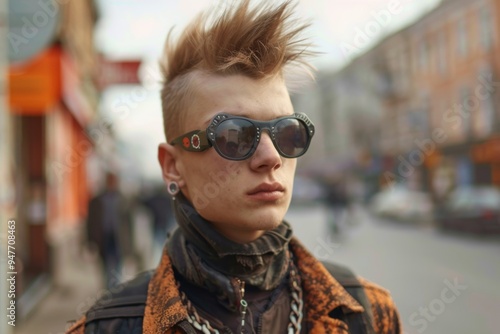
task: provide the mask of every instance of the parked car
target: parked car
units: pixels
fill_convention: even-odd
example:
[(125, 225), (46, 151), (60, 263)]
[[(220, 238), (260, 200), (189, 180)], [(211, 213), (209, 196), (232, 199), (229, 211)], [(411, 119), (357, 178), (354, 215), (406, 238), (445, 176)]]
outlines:
[(430, 223), (433, 219), (433, 204), (430, 195), (425, 192), (412, 190), (403, 185), (394, 185), (396, 186), (389, 187), (374, 195), (369, 205), (371, 212), (378, 216), (394, 219), (400, 221), (409, 221), (421, 223)]
[(500, 189), (490, 186), (481, 186), (475, 187), (459, 188), (452, 192), (446, 202), (436, 212), (436, 221), (439, 227), (443, 229), (455, 229), (465, 231), (484, 233), (500, 233)]

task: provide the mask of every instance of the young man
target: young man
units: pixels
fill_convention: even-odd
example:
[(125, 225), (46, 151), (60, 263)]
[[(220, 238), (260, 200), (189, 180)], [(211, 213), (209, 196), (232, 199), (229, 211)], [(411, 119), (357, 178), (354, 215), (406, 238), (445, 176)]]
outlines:
[(162, 64), (165, 78), (162, 96), (164, 123), (167, 142), (159, 146), (158, 156), (167, 188), (174, 199), (174, 209), (179, 227), (167, 242), (160, 264), (154, 271), (139, 276), (94, 306), (70, 329), (69, 333), (382, 333), (401, 333), (399, 317), (388, 292), (377, 286), (353, 275), (343, 268), (320, 263), (293, 237), (290, 225), (283, 220), (290, 203), (297, 158), (306, 152), (315, 128), (305, 114), (294, 114), (283, 74), (292, 65), (307, 65), (304, 58), (310, 53), (300, 35), (305, 27), (291, 18), (293, 8), (288, 1), (278, 5), (261, 4), (253, 8), (244, 0), (220, 13), (203, 14), (190, 24), (176, 43), (168, 42)]

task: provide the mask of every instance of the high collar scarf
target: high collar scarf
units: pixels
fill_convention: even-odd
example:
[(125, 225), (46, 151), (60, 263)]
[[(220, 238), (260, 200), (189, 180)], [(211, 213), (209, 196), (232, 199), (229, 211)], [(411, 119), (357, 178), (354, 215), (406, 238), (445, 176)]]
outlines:
[(289, 224), (284, 222), (274, 229), (266, 232), (253, 242), (242, 244), (231, 241), (216, 231), (209, 222), (199, 215), (189, 201), (179, 194), (174, 202), (175, 215), (179, 226), (167, 243), (167, 250), (173, 265), (181, 275), (195, 285), (205, 288), (216, 295), (222, 305), (232, 310), (238, 309), (241, 296), (239, 290), (240, 286), (236, 283), (238, 279), (263, 290), (270, 290), (278, 286), (287, 273), (290, 256), (288, 248), (288, 244), (292, 236), (292, 230)]

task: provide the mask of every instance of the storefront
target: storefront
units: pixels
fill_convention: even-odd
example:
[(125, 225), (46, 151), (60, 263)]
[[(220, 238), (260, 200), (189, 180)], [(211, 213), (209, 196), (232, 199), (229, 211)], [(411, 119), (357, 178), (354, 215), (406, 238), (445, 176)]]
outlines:
[(500, 187), (500, 137), (495, 137), (477, 144), (473, 147), (471, 153), (475, 168), (475, 183), (477, 184), (494, 185)]
[(85, 216), (86, 202), (88, 198), (86, 176), (86, 160), (92, 149), (92, 145), (86, 135), (84, 129), (90, 118), (91, 108), (81, 92), (76, 69), (71, 60), (59, 46), (53, 45), (31, 60), (20, 65), (11, 66), (9, 74), (9, 104), (14, 126), (14, 145), (16, 173), (16, 184), (18, 196), (17, 228), (18, 251), (17, 255), (18, 291), (24, 309), (19, 311), (21, 317), (46, 293), (54, 278), (54, 235), (58, 235), (68, 226), (77, 224)]

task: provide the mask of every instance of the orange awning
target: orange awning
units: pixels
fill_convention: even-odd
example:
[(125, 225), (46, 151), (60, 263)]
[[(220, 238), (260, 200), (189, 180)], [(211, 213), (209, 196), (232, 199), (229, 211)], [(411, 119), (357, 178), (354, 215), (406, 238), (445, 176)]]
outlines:
[(30, 115), (38, 115), (48, 113), (51, 108), (60, 98), (61, 93), (60, 56), (61, 51), (56, 46), (48, 49), (32, 60), (23, 64), (9, 67), (9, 101), (10, 109), (13, 114)]

